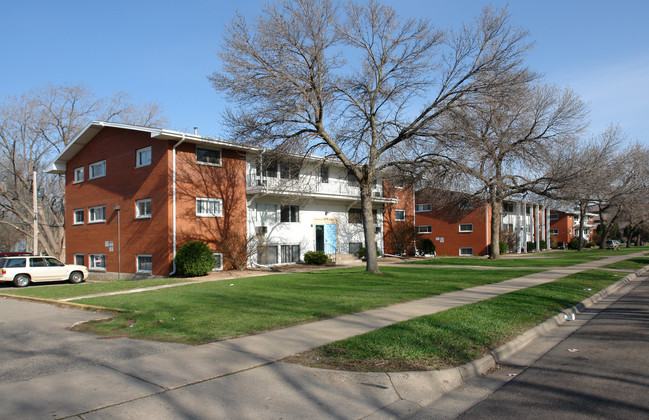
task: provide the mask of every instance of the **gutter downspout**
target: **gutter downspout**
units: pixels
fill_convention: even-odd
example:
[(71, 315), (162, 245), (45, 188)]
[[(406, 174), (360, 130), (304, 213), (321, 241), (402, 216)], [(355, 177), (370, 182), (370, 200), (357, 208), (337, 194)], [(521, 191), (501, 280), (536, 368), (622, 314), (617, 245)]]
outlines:
[(175, 144), (172, 149), (173, 150), (172, 155), (172, 252), (173, 260), (172, 258), (173, 267), (172, 271), (169, 276), (175, 275), (176, 271), (175, 258), (177, 250), (177, 226), (176, 219), (177, 215), (176, 184), (176, 159), (177, 149), (186, 139), (185, 134), (182, 134), (182, 139)]

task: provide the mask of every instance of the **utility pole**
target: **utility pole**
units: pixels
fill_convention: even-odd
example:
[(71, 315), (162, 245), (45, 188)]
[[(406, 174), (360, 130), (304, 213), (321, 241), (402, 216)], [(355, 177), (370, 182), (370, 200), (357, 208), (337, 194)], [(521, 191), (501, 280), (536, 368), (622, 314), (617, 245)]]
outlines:
[(34, 213), (33, 222), (33, 254), (38, 256), (38, 201), (37, 203), (38, 198), (37, 177), (37, 173), (35, 170), (33, 173), (33, 215)]

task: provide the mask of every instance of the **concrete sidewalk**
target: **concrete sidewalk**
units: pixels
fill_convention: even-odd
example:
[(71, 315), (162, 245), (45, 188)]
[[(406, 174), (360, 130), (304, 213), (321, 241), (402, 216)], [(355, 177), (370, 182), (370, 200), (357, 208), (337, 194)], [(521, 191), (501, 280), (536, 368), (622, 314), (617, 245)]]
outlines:
[(0, 418), (58, 418), (76, 415), (85, 419), (148, 417), (153, 418), (334, 418), (391, 417), (432, 401), (432, 393), (448, 390), (482, 369), (478, 364), (437, 373), (361, 374), (312, 369), (276, 362), (290, 355), (402, 321), (490, 298), (505, 293), (549, 282), (574, 273), (600, 267), (620, 260), (644, 255), (644, 253), (610, 257), (569, 267), (558, 268), (518, 278), (365, 312), (259, 334), (120, 361), (110, 362), (87, 369), (65, 372), (23, 381), (0, 384)]

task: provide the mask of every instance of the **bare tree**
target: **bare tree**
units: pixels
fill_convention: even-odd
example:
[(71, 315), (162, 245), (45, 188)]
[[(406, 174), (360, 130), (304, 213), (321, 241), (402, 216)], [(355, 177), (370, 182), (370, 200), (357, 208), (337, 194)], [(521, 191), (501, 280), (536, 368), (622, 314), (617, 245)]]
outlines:
[(435, 137), (438, 141), (434, 149), (418, 157), (415, 163), (427, 163), (433, 166), (436, 173), (462, 181), (464, 191), (486, 199), (492, 208), (490, 258), (496, 259), (500, 257), (499, 246), (503, 199), (528, 192), (545, 193), (553, 185), (547, 175), (549, 167), (559, 149), (569, 147), (584, 125), (583, 120), (587, 112), (584, 104), (575, 93), (567, 89), (562, 90), (552, 86), (529, 82), (501, 89), (491, 89), (479, 97), (473, 96), (474, 102), (453, 109), (440, 120)]
[(359, 182), (367, 259), (366, 271), (378, 273), (372, 217), (371, 189), (373, 181), (381, 171), (393, 165), (395, 158), (402, 159), (406, 143), (410, 148), (432, 141), (429, 130), (436, 120), (477, 94), (488, 89), (515, 85), (530, 78), (521, 61), (530, 45), (525, 42), (526, 32), (509, 24), (507, 13), (486, 8), (472, 26), (465, 26), (458, 32), (443, 32), (435, 29), (428, 20), (401, 19), (393, 9), (372, 0), (362, 5), (352, 1), (340, 8), (334, 0), (279, 0), (266, 6), (263, 13), (251, 26), (238, 14), (229, 26), (218, 54), (223, 63), (222, 70), (209, 76), (215, 89), (226, 94), (238, 107), (227, 112), (226, 120), (234, 138), (294, 151), (313, 152), (319, 149), (333, 153)]
[[(50, 255), (61, 256), (64, 242), (64, 216), (63, 177), (41, 173), (48, 162), (78, 135), (88, 122), (93, 119), (111, 120), (143, 124), (160, 124), (165, 122), (157, 104), (137, 106), (130, 103), (128, 96), (121, 92), (110, 98), (98, 98), (88, 87), (81, 85), (48, 85), (39, 89), (34, 89), (19, 96), (6, 97), (0, 104), (0, 185), (0, 225), (18, 232), (25, 238), (33, 239), (33, 220), (38, 218), (40, 248)], [(33, 173), (42, 174), (37, 177), (37, 202), (35, 207), (33, 200)]]

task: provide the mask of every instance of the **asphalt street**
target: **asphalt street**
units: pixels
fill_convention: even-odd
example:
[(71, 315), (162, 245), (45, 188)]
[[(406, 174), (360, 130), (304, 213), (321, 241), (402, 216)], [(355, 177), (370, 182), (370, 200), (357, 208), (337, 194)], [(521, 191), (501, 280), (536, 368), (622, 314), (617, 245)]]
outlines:
[[(649, 417), (649, 282), (643, 281), (622, 297), (600, 312), (574, 332), (556, 345), (529, 367), (505, 366), (487, 376), (474, 379), (432, 404), (405, 418), (412, 419), (456, 419), (461, 420), (500, 419), (645, 419)], [(457, 416), (457, 411), (469, 408)], [(475, 404), (469, 409), (471, 399)], [(532, 348), (541, 343), (532, 343)]]

